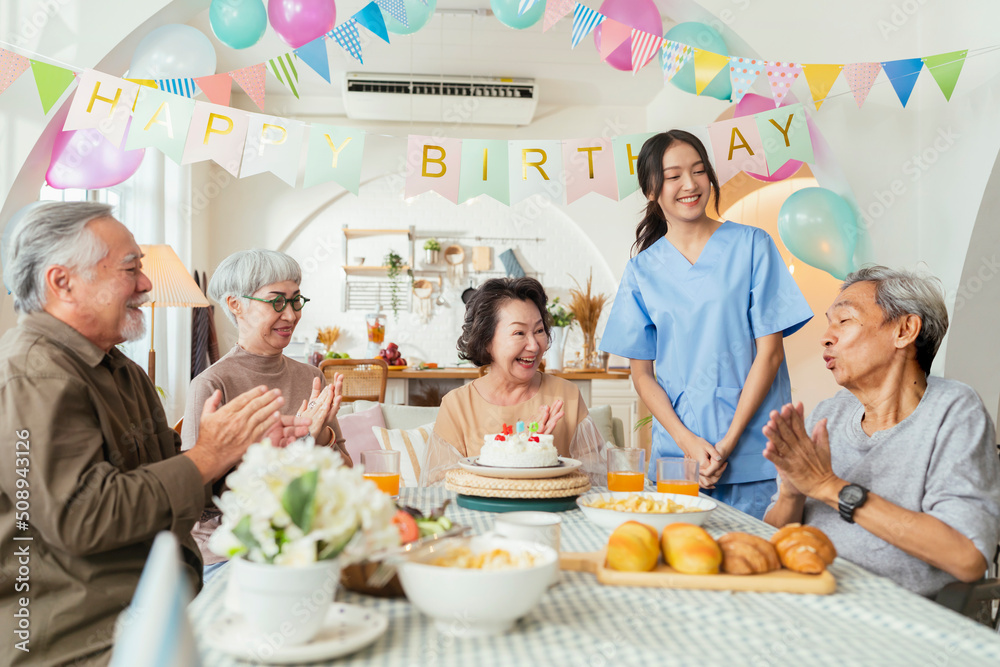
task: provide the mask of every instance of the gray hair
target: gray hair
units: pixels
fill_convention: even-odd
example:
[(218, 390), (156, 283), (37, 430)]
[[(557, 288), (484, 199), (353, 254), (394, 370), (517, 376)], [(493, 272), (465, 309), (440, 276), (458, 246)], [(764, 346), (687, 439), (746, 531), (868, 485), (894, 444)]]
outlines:
[(45, 272), (50, 266), (59, 265), (78, 272), (85, 280), (91, 280), (97, 263), (107, 255), (108, 248), (87, 225), (94, 219), (113, 217), (112, 208), (105, 204), (86, 202), (48, 202), (34, 204), (22, 213), (22, 218), (7, 224), (14, 224), (4, 259), (3, 279), (14, 298), (14, 309), (25, 314), (42, 311), (46, 303)]
[(917, 361), (925, 374), (929, 374), (933, 360), (948, 329), (949, 320), (939, 278), (905, 270), (898, 270), (876, 265), (865, 267), (848, 275), (841, 287), (842, 291), (857, 282), (873, 282), (875, 287), (875, 301), (883, 313), (885, 323), (909, 314), (921, 317), (921, 328), (915, 343)]
[(235, 316), (229, 308), (227, 302), (228, 297), (232, 296), (240, 299), (246, 308), (249, 304), (249, 300), (243, 297), (252, 295), (264, 286), (279, 282), (292, 281), (299, 285), (302, 275), (300, 266), (294, 258), (282, 252), (260, 249), (252, 249), (235, 253), (224, 259), (217, 268), (208, 285), (208, 295), (222, 306), (226, 315), (233, 324), (237, 324)]

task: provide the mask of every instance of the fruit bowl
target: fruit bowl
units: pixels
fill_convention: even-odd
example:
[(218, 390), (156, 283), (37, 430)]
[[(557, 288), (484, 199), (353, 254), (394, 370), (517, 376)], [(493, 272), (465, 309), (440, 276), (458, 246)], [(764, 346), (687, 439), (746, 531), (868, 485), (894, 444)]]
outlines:
[[(446, 632), (455, 637), (469, 637), (499, 634), (509, 630), (519, 618), (531, 611), (541, 599), (558, 571), (558, 553), (550, 547), (535, 543), (488, 535), (469, 538), (448, 538), (398, 567), (398, 577), (411, 604), (433, 619), (439, 632)], [(465, 545), (475, 554), (500, 548), (515, 556), (527, 552), (536, 557), (536, 564), (532, 567), (487, 570), (431, 565), (430, 561)], [(461, 623), (462, 631), (455, 633), (456, 623)]]
[[(686, 523), (702, 525), (717, 506), (716, 502), (707, 498), (678, 494), (647, 492), (604, 492), (600, 493), (589, 493), (578, 498), (576, 502), (586, 518), (593, 523), (611, 531), (627, 521), (636, 521), (650, 526), (661, 532), (666, 525), (673, 523)], [(639, 512), (622, 511), (592, 507), (589, 504), (598, 499), (617, 501), (630, 496), (639, 496), (662, 502), (669, 499), (688, 508), (692, 508), (697, 511), (667, 513)]]

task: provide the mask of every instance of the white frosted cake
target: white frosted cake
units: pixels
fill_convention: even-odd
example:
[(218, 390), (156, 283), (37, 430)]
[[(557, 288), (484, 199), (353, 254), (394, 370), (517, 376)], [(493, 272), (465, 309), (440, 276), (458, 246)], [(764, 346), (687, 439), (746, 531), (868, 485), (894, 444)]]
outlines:
[(553, 443), (554, 439), (552, 435), (522, 432), (510, 434), (488, 434), (484, 436), (484, 444), (476, 462), (482, 465), (496, 467), (527, 468), (546, 467), (558, 465), (558, 453)]

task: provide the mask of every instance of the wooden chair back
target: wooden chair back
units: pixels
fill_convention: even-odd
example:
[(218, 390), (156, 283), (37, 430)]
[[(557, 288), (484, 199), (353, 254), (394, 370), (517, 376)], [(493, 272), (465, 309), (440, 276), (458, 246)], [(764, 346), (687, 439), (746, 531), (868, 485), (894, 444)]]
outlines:
[(383, 359), (326, 359), (320, 363), (319, 368), (324, 374), (328, 382), (333, 382), (334, 374), (339, 373), (344, 376), (342, 392), (342, 401), (346, 403), (361, 400), (375, 401), (380, 403), (384, 402), (388, 373), (388, 365)]

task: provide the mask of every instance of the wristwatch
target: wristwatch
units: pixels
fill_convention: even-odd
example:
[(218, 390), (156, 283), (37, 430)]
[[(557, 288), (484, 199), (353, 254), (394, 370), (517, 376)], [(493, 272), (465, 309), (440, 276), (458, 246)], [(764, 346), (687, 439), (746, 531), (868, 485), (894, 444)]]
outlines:
[(854, 523), (853, 515), (856, 510), (865, 504), (868, 496), (868, 490), (857, 484), (849, 484), (842, 488), (838, 496), (838, 505), (839, 513), (842, 519), (850, 523)]

